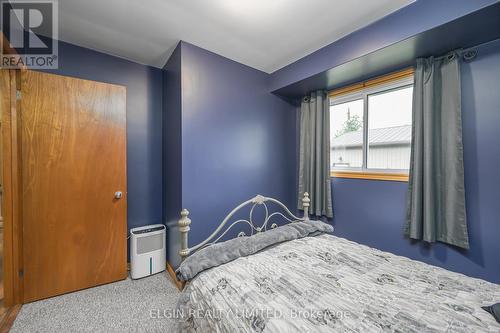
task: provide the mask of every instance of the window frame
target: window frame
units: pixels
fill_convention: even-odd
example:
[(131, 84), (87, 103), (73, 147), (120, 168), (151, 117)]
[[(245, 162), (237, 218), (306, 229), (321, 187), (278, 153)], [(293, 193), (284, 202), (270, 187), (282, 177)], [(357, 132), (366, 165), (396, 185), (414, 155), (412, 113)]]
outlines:
[(368, 137), (369, 105), (368, 100), (370, 96), (406, 88), (413, 85), (413, 69), (407, 69), (407, 70), (391, 74), (368, 81), (337, 89), (329, 93), (329, 113), (332, 106), (358, 100), (363, 100), (363, 134), (362, 157), (362, 167), (337, 167), (333, 168), (330, 166), (330, 177), (379, 180), (408, 181), (409, 175), (409, 170), (403, 169), (388, 169), (368, 168)]

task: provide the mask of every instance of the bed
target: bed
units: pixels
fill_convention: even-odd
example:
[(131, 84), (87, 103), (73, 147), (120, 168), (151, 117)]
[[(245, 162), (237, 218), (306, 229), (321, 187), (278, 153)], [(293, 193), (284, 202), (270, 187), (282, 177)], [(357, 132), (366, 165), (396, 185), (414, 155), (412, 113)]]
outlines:
[[(177, 310), (179, 329), (183, 332), (433, 332), (500, 332), (500, 325), (493, 316), (480, 308), (500, 301), (500, 285), (491, 283), (365, 246), (333, 235), (331, 226), (307, 219), (308, 198), (304, 197), (305, 218), (294, 216), (282, 203), (274, 199), (258, 196), (235, 208), (206, 241), (192, 248), (186, 247), (190, 222), (185, 211), (179, 223), (182, 235), (181, 255), (186, 258), (177, 272), (179, 276), (189, 281), (180, 297)], [(242, 232), (237, 239), (217, 244), (224, 226), (228, 225), (233, 228), (240, 223), (247, 224), (253, 236), (248, 237)], [(266, 205), (264, 223), (257, 228), (252, 220), (254, 207), (271, 202), (284, 209), (284, 213), (269, 213)], [(228, 223), (234, 213), (247, 205), (252, 205), (250, 219)], [(279, 227), (270, 221), (278, 217), (291, 223)]]

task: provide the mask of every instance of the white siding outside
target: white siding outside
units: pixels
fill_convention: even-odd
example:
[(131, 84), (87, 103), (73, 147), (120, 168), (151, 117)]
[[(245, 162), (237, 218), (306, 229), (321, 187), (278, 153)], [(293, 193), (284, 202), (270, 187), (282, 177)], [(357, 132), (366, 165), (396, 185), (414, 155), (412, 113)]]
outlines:
[[(368, 154), (368, 168), (381, 169), (409, 169), (410, 151), (410, 145), (405, 146), (376, 146), (369, 149)], [(362, 162), (362, 150), (360, 146), (359, 148), (349, 148), (344, 150), (332, 149), (331, 156), (332, 167), (341, 162), (347, 163), (351, 166), (361, 166)], [(346, 168), (349, 165), (345, 165)]]
[[(370, 140), (370, 144), (368, 154), (367, 168), (372, 169), (396, 169), (400, 170), (409, 168), (411, 150), (410, 146), (411, 126), (399, 126), (401, 127), (384, 128), (371, 130), (369, 134)], [(339, 137), (332, 139), (332, 144), (330, 160), (331, 162), (331, 167), (351, 167), (360, 168), (363, 162), (362, 141), (362, 131), (347, 133)]]
[(405, 146), (381, 147), (379, 146), (370, 148), (368, 152), (368, 168), (385, 169), (409, 169), (410, 154), (411, 152), (410, 145)]

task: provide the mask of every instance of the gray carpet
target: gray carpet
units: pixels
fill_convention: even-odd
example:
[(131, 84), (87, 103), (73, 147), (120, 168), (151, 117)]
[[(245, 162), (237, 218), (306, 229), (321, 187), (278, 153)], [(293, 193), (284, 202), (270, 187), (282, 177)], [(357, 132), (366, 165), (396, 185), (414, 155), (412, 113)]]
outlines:
[(14, 323), (11, 332), (159, 332), (172, 332), (175, 328), (175, 319), (167, 319), (169, 311), (175, 308), (179, 292), (165, 272), (156, 275), (138, 280), (127, 280), (88, 289), (24, 305)]

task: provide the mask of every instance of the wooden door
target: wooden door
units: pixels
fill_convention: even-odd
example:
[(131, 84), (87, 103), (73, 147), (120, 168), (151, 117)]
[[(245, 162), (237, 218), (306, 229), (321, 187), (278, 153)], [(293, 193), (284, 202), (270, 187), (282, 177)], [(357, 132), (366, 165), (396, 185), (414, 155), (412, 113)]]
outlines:
[[(126, 87), (32, 71), (21, 71), (20, 121), (22, 178), (23, 268), (24, 303), (123, 279), (127, 277), (126, 254), (126, 214), (127, 210), (126, 185)], [(117, 199), (114, 192), (122, 192), (123, 196)]]

